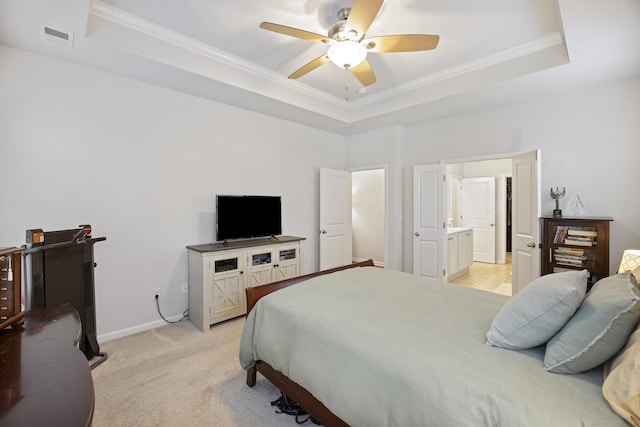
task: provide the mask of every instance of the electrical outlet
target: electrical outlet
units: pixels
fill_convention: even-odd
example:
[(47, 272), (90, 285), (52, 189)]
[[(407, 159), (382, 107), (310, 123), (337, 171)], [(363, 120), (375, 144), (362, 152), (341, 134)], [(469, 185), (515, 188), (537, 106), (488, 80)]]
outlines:
[(187, 293), (188, 291), (188, 283), (184, 282), (186, 283), (182, 283), (181, 288), (181, 292), (183, 293)]
[(153, 288), (152, 290), (154, 298), (158, 296), (159, 294), (160, 288)]

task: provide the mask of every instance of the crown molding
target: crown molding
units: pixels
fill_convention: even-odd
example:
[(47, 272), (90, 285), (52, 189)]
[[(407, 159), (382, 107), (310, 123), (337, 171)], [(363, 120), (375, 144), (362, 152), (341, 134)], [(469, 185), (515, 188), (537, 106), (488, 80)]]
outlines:
[(408, 93), (430, 86), (454, 79), (461, 76), (476, 72), (517, 59), (521, 58), (556, 47), (565, 43), (564, 36), (558, 32), (554, 32), (542, 38), (526, 43), (453, 67), (439, 71), (397, 86), (393, 89), (366, 97), (353, 102), (348, 107), (349, 110), (353, 110)]
[[(258, 78), (266, 80), (273, 86), (283, 87), (289, 90), (293, 88), (298, 92), (320, 101), (345, 110), (348, 106), (349, 102), (294, 80), (289, 79), (281, 74), (238, 57), (220, 49), (186, 36), (180, 33), (149, 21), (98, 0), (92, 0), (89, 10), (90, 14), (168, 44), (179, 47), (193, 53), (252, 75)], [(243, 89), (252, 90), (242, 86), (237, 86)]]
[[(345, 128), (358, 127), (358, 122), (453, 95), (459, 92), (461, 86), (468, 90), (491, 82), (488, 72), (492, 70), (502, 77), (507, 78), (538, 70), (528, 69), (523, 64), (530, 58), (566, 47), (563, 34), (557, 31), (535, 40), (462, 64), (432, 73), (382, 92), (370, 94), (360, 99), (349, 101), (327, 93), (262, 66), (255, 64), (217, 48), (112, 6), (100, 0), (91, 0), (89, 12), (91, 18), (97, 18), (96, 25), (105, 25), (111, 28), (110, 34), (94, 34), (93, 37), (102, 38), (106, 43), (170, 66), (279, 102), (285, 103), (302, 110), (341, 122)], [(153, 48), (147, 50), (135, 49), (144, 36)], [(117, 29), (127, 29), (129, 34), (125, 35)], [(550, 66), (561, 64), (563, 60), (559, 60)], [(92, 36), (88, 27), (87, 36)]]

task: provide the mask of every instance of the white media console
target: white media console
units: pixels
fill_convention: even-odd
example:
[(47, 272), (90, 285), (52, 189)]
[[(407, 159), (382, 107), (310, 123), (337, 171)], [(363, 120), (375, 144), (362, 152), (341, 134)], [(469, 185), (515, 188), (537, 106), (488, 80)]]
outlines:
[(302, 252), (305, 238), (289, 236), (280, 236), (276, 238), (263, 238), (211, 244), (187, 246), (188, 252), (189, 316), (192, 323), (204, 332), (216, 323), (246, 314), (246, 301), (245, 288), (257, 286), (301, 275)]

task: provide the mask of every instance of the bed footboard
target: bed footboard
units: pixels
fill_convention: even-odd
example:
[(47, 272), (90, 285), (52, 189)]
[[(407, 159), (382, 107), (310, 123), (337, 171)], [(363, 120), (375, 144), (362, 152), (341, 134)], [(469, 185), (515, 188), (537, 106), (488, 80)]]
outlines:
[(246, 288), (247, 310), (247, 314), (249, 313), (259, 299), (267, 295), (272, 292), (320, 275), (329, 274), (334, 272), (357, 267), (374, 266), (373, 260), (370, 259), (365, 261), (331, 269), (296, 277), (260, 286)]

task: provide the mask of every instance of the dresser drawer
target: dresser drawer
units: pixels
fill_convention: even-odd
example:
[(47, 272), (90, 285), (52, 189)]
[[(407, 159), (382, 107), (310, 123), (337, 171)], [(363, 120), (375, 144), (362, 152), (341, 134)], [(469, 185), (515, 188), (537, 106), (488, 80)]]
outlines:
[(21, 280), (21, 262), (22, 250), (17, 248), (0, 248), (0, 329), (10, 326), (20, 326), (23, 322), (24, 312), (21, 311), (21, 290), (20, 286)]
[(0, 301), (1, 303), (3, 297), (12, 296), (13, 296), (15, 291), (14, 286), (14, 282), (12, 281), (4, 280), (0, 280)]
[(0, 323), (12, 317), (16, 314), (14, 304), (14, 299), (12, 294), (8, 293), (0, 296)]
[(9, 276), (9, 271), (11, 267), (10, 260), (10, 255), (0, 255), (0, 288), (11, 288), (12, 286), (11, 281), (12, 283), (13, 278)]

